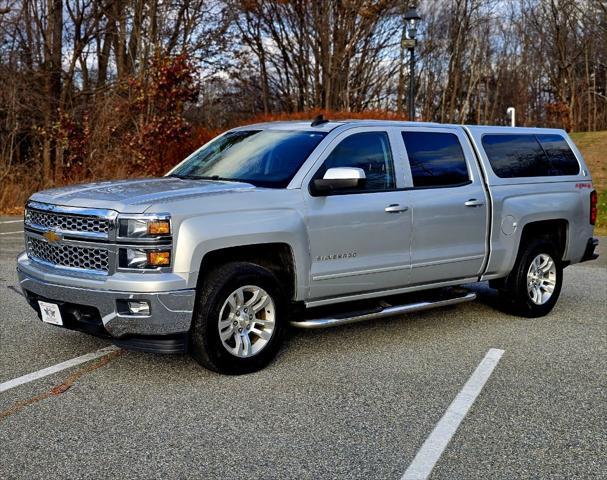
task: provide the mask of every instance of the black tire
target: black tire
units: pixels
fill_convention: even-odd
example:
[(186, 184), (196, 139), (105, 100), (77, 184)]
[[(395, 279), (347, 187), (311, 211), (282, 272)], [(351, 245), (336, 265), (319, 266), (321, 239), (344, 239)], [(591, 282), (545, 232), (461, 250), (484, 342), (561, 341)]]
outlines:
[[(233, 262), (215, 268), (204, 278), (198, 296), (190, 334), (190, 352), (194, 359), (207, 369), (220, 373), (235, 375), (251, 373), (264, 368), (276, 355), (284, 338), (285, 328), (283, 318), (285, 302), (279, 283), (274, 275), (267, 269), (248, 262)], [(230, 294), (241, 287), (251, 285), (260, 287), (271, 296), (274, 303), (274, 329), (266, 345), (257, 353), (245, 358), (236, 356), (228, 351), (221, 340), (218, 322), (222, 307)]]
[[(502, 308), (509, 313), (530, 318), (535, 318), (547, 315), (555, 305), (559, 297), (563, 279), (563, 270), (562, 263), (556, 247), (548, 238), (535, 238), (527, 241), (520, 249), (514, 266), (500, 290), (500, 299)], [(556, 282), (551, 297), (543, 304), (537, 304), (530, 297), (527, 287), (528, 281), (527, 274), (534, 259), (541, 254), (548, 254), (554, 262), (556, 273)]]

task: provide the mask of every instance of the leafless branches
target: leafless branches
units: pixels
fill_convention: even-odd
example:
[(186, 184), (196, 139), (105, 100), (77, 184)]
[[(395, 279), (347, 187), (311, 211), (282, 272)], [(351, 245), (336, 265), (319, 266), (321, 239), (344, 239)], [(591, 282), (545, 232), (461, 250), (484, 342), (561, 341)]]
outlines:
[[(404, 1), (393, 0), (0, 0), (0, 168), (7, 172), (16, 166), (29, 165), (50, 184), (60, 181), (67, 171), (66, 147), (56, 127), (66, 120), (80, 129), (88, 120), (95, 128), (88, 138), (88, 151), (102, 158), (112, 142), (111, 119), (117, 101), (134, 94), (129, 86), (135, 80), (145, 96), (152, 81), (149, 65), (156, 59), (175, 57), (185, 52), (195, 62), (202, 90), (198, 100), (182, 107), (191, 123), (210, 128), (223, 128), (256, 115), (321, 109), (357, 112), (372, 109), (402, 112), (406, 97), (408, 53), (402, 48)], [(417, 2), (424, 18), (417, 50), (417, 111), (424, 120), (487, 124), (506, 123), (505, 112), (508, 106), (516, 106), (520, 122), (527, 125), (553, 125), (578, 130), (607, 129), (607, 3), (603, 0), (424, 0)], [(136, 110), (126, 124), (136, 127), (153, 112)]]

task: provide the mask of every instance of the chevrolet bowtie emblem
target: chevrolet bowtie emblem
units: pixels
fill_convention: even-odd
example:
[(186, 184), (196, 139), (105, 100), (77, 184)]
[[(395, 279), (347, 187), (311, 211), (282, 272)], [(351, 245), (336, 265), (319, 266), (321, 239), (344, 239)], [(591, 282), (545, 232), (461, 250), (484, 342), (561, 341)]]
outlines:
[(62, 236), (51, 230), (44, 233), (43, 236), (49, 243), (54, 243), (60, 241), (62, 238)]

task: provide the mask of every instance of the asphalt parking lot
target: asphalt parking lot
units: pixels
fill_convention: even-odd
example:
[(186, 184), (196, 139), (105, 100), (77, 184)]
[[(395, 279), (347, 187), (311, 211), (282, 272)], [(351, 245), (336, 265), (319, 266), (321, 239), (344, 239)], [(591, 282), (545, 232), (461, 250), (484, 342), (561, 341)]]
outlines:
[[(500, 349), (505, 352), (435, 466), (431, 479), (607, 478), (607, 238), (601, 238), (600, 260), (567, 268), (560, 301), (548, 317), (532, 320), (505, 315), (493, 309), (494, 293), (482, 284), (472, 286), (480, 297), (476, 302), (374, 322), (317, 331), (293, 331), (275, 363), (259, 373), (238, 377), (221, 376), (202, 369), (190, 357), (118, 352), (0, 392), (0, 478), (200, 478), (209, 479), (278, 478), (318, 479), (323, 478), (400, 479), (423, 444), (490, 349)], [(14, 258), (22, 248), (21, 225), (16, 218), (0, 217), (0, 384), (110, 345), (107, 341), (41, 323), (18, 292)]]

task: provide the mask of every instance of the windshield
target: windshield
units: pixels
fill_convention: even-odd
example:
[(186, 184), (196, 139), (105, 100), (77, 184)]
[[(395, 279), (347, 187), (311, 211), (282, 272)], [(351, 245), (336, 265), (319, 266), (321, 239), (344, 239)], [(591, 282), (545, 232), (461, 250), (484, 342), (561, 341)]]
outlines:
[(263, 187), (282, 188), (286, 187), (297, 171), (327, 133), (319, 132), (263, 130), (232, 131), (214, 140), (206, 147), (196, 152), (185, 162), (176, 168), (170, 175), (182, 178), (240, 181)]

